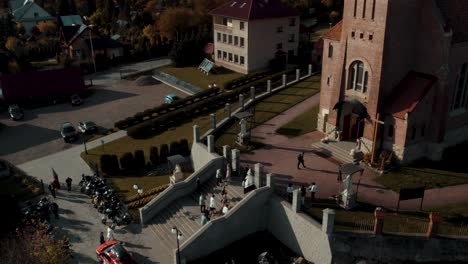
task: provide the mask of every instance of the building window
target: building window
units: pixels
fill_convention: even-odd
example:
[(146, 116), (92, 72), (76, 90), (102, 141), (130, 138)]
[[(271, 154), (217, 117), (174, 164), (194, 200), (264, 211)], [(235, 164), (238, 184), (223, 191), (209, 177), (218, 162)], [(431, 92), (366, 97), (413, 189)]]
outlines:
[(240, 30), (244, 30), (244, 22), (240, 21), (240, 22), (239, 26)]
[(232, 27), (233, 26), (232, 21), (232, 19), (227, 19), (227, 25), (228, 27)]
[(331, 84), (330, 83), (330, 76), (328, 76), (327, 79), (327, 85)]
[(290, 18), (289, 21), (289, 26), (295, 26), (296, 24), (296, 19), (294, 18)]
[(356, 18), (357, 8), (357, 0), (355, 0), (354, 5), (354, 16), (353, 14), (354, 18)]
[(234, 44), (235, 46), (239, 45), (239, 40), (238, 36), (234, 36)]
[(228, 61), (231, 62), (233, 61), (233, 55), (234, 54), (230, 53), (228, 55)]
[(280, 26), (278, 27), (277, 28), (277, 33), (279, 33), (283, 32), (283, 28), (284, 27)]
[(355, 31), (352, 31), (351, 34), (351, 36), (354, 40), (355, 36)]
[(223, 43), (226, 43), (227, 41), (227, 35), (225, 34), (223, 34)]
[(245, 64), (244, 57), (245, 56), (240, 56), (240, 65), (244, 65)]
[(394, 134), (394, 127), (393, 125), (389, 125), (387, 135), (389, 138), (393, 138)]
[(238, 55), (234, 55), (234, 63), (237, 63), (235, 64), (239, 63), (239, 60)]
[(217, 35), (217, 41), (220, 42), (221, 40), (221, 33), (218, 32)]
[(282, 43), (277, 43), (276, 45), (276, 49), (279, 49), (277, 50), (282, 49)]
[(228, 38), (228, 43), (231, 44), (232, 44), (233, 40), (233, 36), (231, 35), (229, 35)]
[(368, 38), (370, 42), (371, 41), (373, 40), (373, 34), (369, 34)]
[(225, 26), (227, 26), (228, 22), (228, 19), (227, 18), (223, 18), (223, 23), (221, 23)]
[(240, 37), (240, 47), (244, 47), (244, 38), (242, 37)]
[(376, 0), (373, 0), (372, 12), (371, 19), (374, 20), (375, 12)]
[(222, 57), (221, 56), (222, 52), (219, 50), (217, 50), (217, 57), (218, 59)]
[(291, 42), (295, 42), (295, 34), (290, 34), (289, 37), (288, 41)]
[(466, 99), (468, 82), (468, 63), (464, 63), (457, 78), (455, 90), (453, 96), (451, 108), (452, 111), (464, 108)]
[(357, 91), (361, 91), (365, 94), (367, 92), (368, 84), (367, 85), (368, 79), (368, 72), (366, 71), (365, 70), (363, 62), (359, 61), (355, 61), (350, 65), (349, 72), (349, 82), (348, 89), (356, 90)]
[(223, 60), (226, 60), (227, 58), (227, 52), (223, 51)]
[(360, 34), (360, 39), (363, 39), (364, 37), (364, 33), (362, 31)]
[(363, 7), (362, 19), (363, 18), (365, 18), (366, 12), (366, 8), (367, 0), (364, 0)]
[(329, 44), (328, 51), (328, 57), (331, 58), (333, 57), (333, 44), (332, 46), (330, 42)]

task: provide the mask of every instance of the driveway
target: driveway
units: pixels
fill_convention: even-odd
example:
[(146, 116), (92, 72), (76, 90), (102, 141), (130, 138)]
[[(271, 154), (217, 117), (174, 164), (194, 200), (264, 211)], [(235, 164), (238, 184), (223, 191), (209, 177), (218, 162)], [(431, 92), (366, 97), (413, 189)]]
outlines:
[(78, 121), (89, 120), (95, 121), (97, 125), (107, 128), (113, 127), (115, 122), (122, 119), (163, 103), (165, 94), (174, 93), (182, 97), (187, 95), (166, 85), (162, 84), (139, 86), (133, 81), (123, 80), (117, 80), (111, 85), (105, 86), (99, 85), (91, 88), (92, 95), (85, 99), (82, 106), (74, 107), (69, 104), (62, 104), (39, 108), (25, 110), (25, 120), (17, 122), (9, 120), (7, 112), (0, 113), (0, 123), (5, 124), (0, 129), (0, 157), (16, 164), (22, 163), (81, 144), (82, 139), (72, 144), (65, 144), (61, 138), (59, 132), (61, 123), (67, 121), (77, 125)]

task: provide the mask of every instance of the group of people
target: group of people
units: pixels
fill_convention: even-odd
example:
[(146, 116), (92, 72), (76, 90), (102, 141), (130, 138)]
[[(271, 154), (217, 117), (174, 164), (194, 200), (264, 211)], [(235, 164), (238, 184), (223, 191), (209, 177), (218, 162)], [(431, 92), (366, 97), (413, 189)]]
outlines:
[[(305, 188), (307, 187), (303, 184), (300, 188), (301, 200), (301, 204), (304, 205), (307, 192), (310, 192), (311, 196), (311, 201), (314, 201), (318, 188), (315, 182), (312, 182), (312, 183), (309, 187)], [(294, 189), (293, 185), (290, 183), (287, 188), (288, 199), (291, 203), (292, 200)]]
[(226, 174), (223, 178), (223, 176), (220, 169), (217, 170), (216, 175), (216, 182), (217, 186), (223, 186), (221, 193), (222, 198), (221, 199), (221, 205), (222, 203), (221, 209), (217, 211), (216, 197), (213, 193), (209, 199), (209, 209), (206, 208), (206, 199), (204, 194), (202, 193), (201, 188), (200, 180), (201, 179), (197, 178), (197, 190), (200, 194), (199, 199), (199, 203), (201, 215), (201, 225), (205, 224), (219, 211), (224, 215), (228, 213), (230, 209), (229, 199), (228, 197), (226, 188), (230, 179), (230, 167), (228, 163)]
[[(60, 183), (56, 174), (54, 174), (54, 178), (52, 182), (50, 182), (48, 188), (50, 193), (54, 199), (56, 198), (58, 190), (62, 189), (61, 188)], [(65, 180), (67, 187), (67, 191), (70, 192), (71, 190), (72, 183), (72, 179), (69, 177), (67, 177), (66, 182)]]
[[(115, 225), (112, 225), (107, 227), (107, 241), (113, 240), (114, 238), (114, 233)], [(104, 232), (100, 232), (100, 244), (104, 244), (106, 241), (106, 239), (104, 237)]]

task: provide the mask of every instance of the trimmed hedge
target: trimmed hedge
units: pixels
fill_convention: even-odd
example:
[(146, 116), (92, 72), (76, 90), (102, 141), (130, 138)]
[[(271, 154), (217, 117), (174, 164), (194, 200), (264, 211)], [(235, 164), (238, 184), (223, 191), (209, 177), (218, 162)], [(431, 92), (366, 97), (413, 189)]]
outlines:
[(139, 168), (144, 168), (146, 166), (146, 162), (143, 150), (136, 150), (134, 153), (134, 161), (136, 168), (141, 169)]
[(127, 152), (123, 154), (120, 159), (120, 162), (122, 169), (127, 170), (131, 170), (135, 168), (135, 163), (133, 154), (129, 152)]
[(170, 147), (169, 156), (172, 156), (180, 154), (180, 150), (179, 143), (180, 142), (174, 141), (170, 143)]
[(157, 166), (159, 163), (159, 157), (158, 148), (153, 146), (153, 147), (150, 148), (150, 154), (149, 158), (152, 164), (152, 165)]
[(240, 86), (248, 84), (252, 82), (266, 77), (273, 73), (270, 71), (262, 71), (264, 72), (259, 72), (245, 75), (239, 78), (225, 82), (224, 85), (224, 89), (227, 90), (231, 90)]
[(100, 164), (101, 170), (103, 173), (110, 174), (110, 175), (115, 173), (120, 170), (118, 162), (117, 157), (116, 155), (103, 154), (100, 158)]
[(160, 147), (160, 163), (162, 164), (167, 162), (167, 158), (169, 155), (169, 148), (167, 144), (162, 144)]

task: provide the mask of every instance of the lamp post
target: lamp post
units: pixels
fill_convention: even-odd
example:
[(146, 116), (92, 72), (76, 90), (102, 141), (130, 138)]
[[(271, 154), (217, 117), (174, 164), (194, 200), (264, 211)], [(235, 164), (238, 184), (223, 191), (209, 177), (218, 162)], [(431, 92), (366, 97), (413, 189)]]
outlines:
[(217, 88), (217, 84), (215, 83), (211, 83), (213, 84), (209, 84), (208, 87), (209, 89), (216, 88)]
[(86, 135), (83, 142), (84, 146), (85, 154), (88, 154), (86, 143), (88, 139), (88, 138)]
[(178, 229), (178, 228), (174, 226), (171, 231), (172, 233), (176, 235), (177, 243), (177, 254), (178, 264), (182, 263), (181, 262), (180, 258), (180, 254), (179, 241), (183, 239), (183, 235), (182, 234)]

